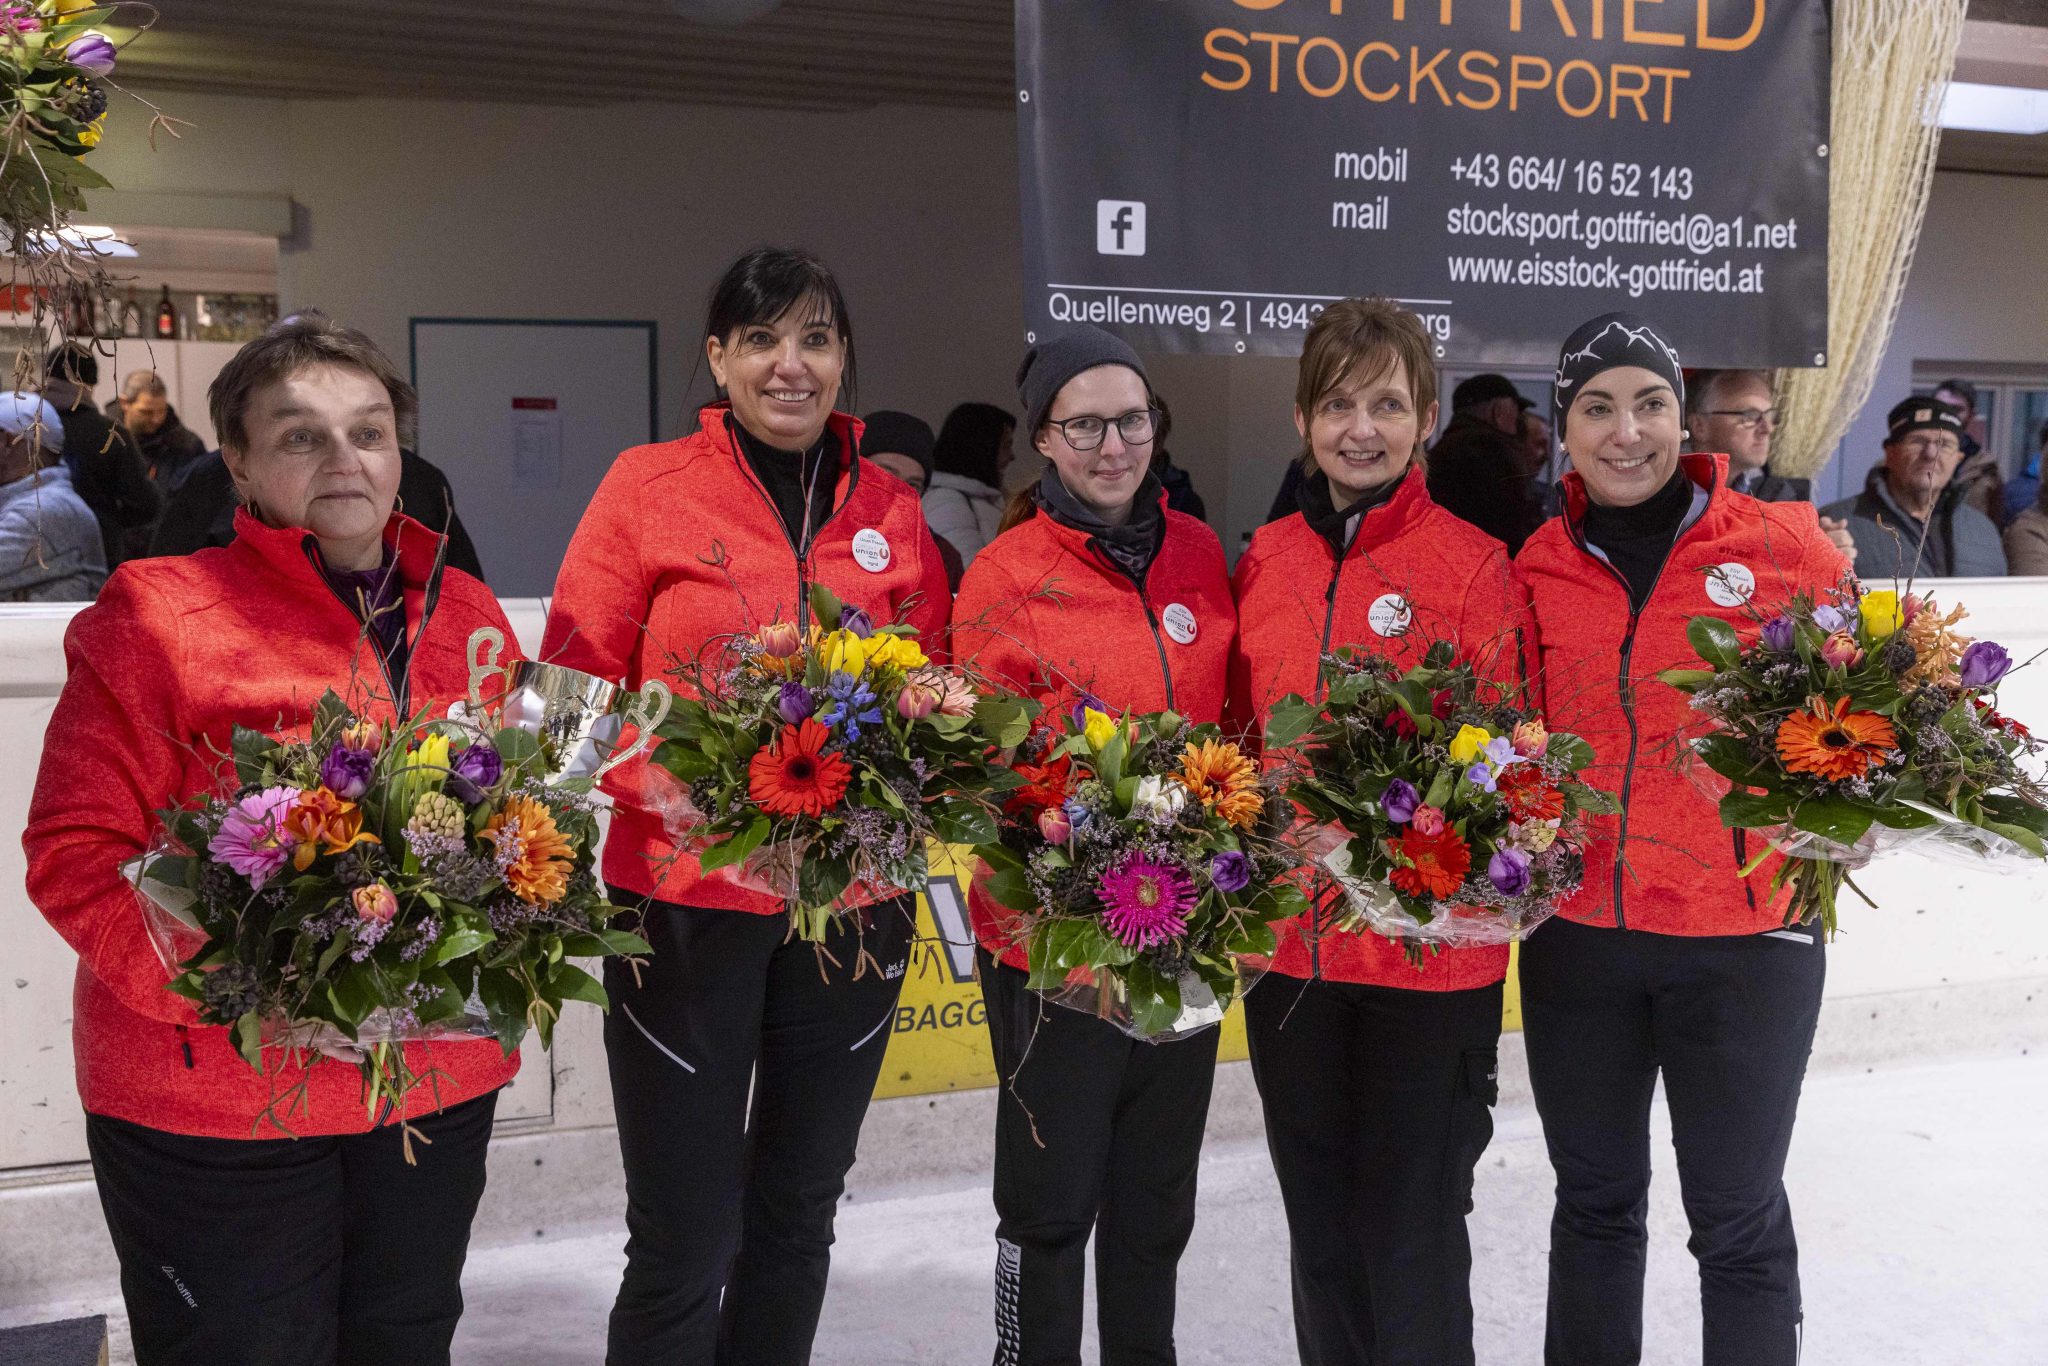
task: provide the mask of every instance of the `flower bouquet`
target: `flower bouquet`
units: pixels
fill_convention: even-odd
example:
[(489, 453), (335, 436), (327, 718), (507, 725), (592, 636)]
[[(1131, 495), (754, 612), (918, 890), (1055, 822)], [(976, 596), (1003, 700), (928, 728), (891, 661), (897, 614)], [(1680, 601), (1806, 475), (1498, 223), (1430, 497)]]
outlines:
[(1719, 617), (1695, 617), (1687, 637), (1707, 668), (1665, 670), (1660, 679), (1692, 695), (1692, 705), (1713, 728), (1684, 747), (1680, 762), (1699, 761), (1729, 785), (1719, 801), (1723, 825), (1763, 833), (1762, 847), (1744, 875), (1775, 850), (1787, 855), (1772, 883), (1793, 888), (1787, 924), (1820, 918), (1829, 936), (1835, 931), (1838, 893), (1851, 868), (1888, 849), (1956, 850), (1979, 862), (2048, 857), (2048, 793), (2020, 764), (2043, 748), (2026, 727), (1996, 710), (1996, 688), (2014, 666), (2003, 647), (1957, 634), (1965, 609), (1940, 610), (1931, 599), (1892, 590), (1861, 591), (1852, 584), (1817, 601), (1811, 593), (1796, 596), (1775, 616), (1751, 611), (1756, 633), (1747, 640)]
[(1031, 987), (1068, 1006), (1098, 1014), (1136, 1037), (1163, 1041), (1218, 1024), (1231, 1001), (1251, 986), (1259, 969), (1240, 956), (1270, 957), (1277, 942), (1272, 923), (1303, 912), (1307, 901), (1283, 876), (1296, 862), (1272, 834), (1273, 798), (1253, 761), (1211, 726), (1194, 726), (1171, 712), (1117, 719), (1086, 697), (1074, 707), (1071, 730), (1035, 729), (1016, 759), (1023, 783), (1006, 801), (1000, 837), (976, 850), (993, 872), (986, 889), (1001, 904), (1021, 913), (1014, 930), (1027, 951)]
[[(608, 1005), (602, 986), (569, 958), (649, 951), (636, 936), (607, 927), (617, 908), (606, 901), (592, 869), (597, 826), (587, 782), (547, 783), (545, 746), (526, 730), (430, 721), (426, 712), (395, 726), (360, 723), (331, 691), (318, 703), (307, 739), (291, 742), (237, 726), (231, 742), (238, 793), (159, 813), (164, 833), (152, 851), (129, 866), (155, 946), (174, 976), (168, 988), (194, 1002), (202, 1023), (229, 1027), (244, 1059), (263, 1072), (265, 1049), (332, 1054), (358, 1063), (371, 1117), (432, 1079), (411, 1073), (402, 1042), (456, 1036), (494, 1038), (509, 1056), (531, 1027), (546, 1045), (566, 1000)], [(265, 1116), (285, 1133), (288, 1099), (274, 1098)]]
[(1270, 711), (1265, 740), (1271, 750), (1296, 750), (1284, 791), (1320, 828), (1305, 828), (1297, 837), (1342, 888), (1345, 906), (1333, 923), (1343, 930), (1367, 929), (1408, 942), (1409, 956), (1419, 962), (1424, 946), (1462, 947), (1519, 940), (1555, 911), (1581, 883), (1588, 816), (1616, 809), (1612, 799), (1577, 776), (1593, 759), (1592, 747), (1574, 734), (1548, 734), (1540, 718), (1516, 705), (1507, 686), (1483, 677), (1441, 640), (1405, 672), (1381, 656), (1343, 648), (1320, 661), (1321, 701), (1286, 696)]
[(644, 795), (682, 851), (696, 855), (702, 874), (787, 900), (796, 934), (821, 944), (835, 915), (876, 899), (926, 886), (928, 839), (972, 845), (996, 837), (993, 796), (1022, 782), (996, 756), (1024, 738), (1036, 706), (1013, 696), (981, 693), (963, 671), (930, 662), (910, 626), (877, 626), (822, 586), (811, 589), (810, 609), (830, 630), (778, 622), (725, 642), (712, 665), (691, 663), (670, 671), (680, 684), (674, 706), (660, 727)]

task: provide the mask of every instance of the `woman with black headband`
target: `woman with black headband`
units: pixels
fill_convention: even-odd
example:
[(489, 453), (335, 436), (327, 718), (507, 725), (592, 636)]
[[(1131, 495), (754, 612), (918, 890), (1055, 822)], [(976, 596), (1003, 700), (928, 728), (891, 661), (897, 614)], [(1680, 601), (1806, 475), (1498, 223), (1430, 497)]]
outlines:
[(1589, 779), (1618, 794), (1622, 807), (1588, 849), (1582, 891), (1522, 946), (1520, 977), (1530, 1075), (1558, 1185), (1552, 1228), (1545, 1360), (1552, 1366), (1616, 1366), (1641, 1360), (1651, 1099), (1661, 1072), (1701, 1284), (1705, 1366), (1790, 1366), (1798, 1358), (1801, 1309), (1795, 1240), (1782, 1176), (1821, 997), (1824, 963), (1818, 926), (1784, 927), (1787, 892), (1774, 890), (1775, 854), (1741, 877), (1754, 853), (1744, 832), (1722, 828), (1715, 799), (1673, 763), (1672, 739), (1691, 717), (1686, 696), (1656, 680), (1658, 670), (1697, 663), (1685, 627), (1694, 615), (1715, 614), (1745, 634), (1794, 593), (1830, 590), (1849, 572), (1807, 503), (1765, 504), (1726, 488), (1727, 456), (1680, 453), (1683, 384), (1677, 355), (1648, 322), (1616, 312), (1582, 325), (1562, 347), (1554, 389), (1555, 428), (1572, 466), (1563, 481), (1564, 512), (1534, 533), (1517, 560), (1530, 588), (1541, 641), (1539, 682), (1552, 728), (1585, 736), (1597, 753)]

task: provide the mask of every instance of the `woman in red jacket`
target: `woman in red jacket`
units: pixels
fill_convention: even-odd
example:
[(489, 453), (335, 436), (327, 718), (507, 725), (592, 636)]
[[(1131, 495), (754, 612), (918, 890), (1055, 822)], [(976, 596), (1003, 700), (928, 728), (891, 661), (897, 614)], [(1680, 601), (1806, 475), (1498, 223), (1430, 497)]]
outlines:
[[(862, 930), (835, 929), (828, 944), (836, 969), (790, 934), (784, 901), (702, 876), (639, 793), (645, 762), (620, 767), (603, 871), (615, 900), (643, 904), (642, 929), (655, 954), (638, 970), (608, 962), (606, 1041), (627, 1186), (628, 1266), (610, 1319), (609, 1360), (617, 1366), (680, 1362), (805, 1363), (826, 1288), (834, 1210), (880, 1066), (914, 928), (907, 895), (870, 906)], [(809, 625), (809, 586), (822, 583), (877, 624), (908, 619), (932, 654), (943, 648), (949, 598), (942, 564), (914, 492), (857, 455), (861, 424), (834, 408), (843, 386), (852, 408), (853, 327), (837, 282), (820, 262), (800, 252), (762, 248), (735, 261), (713, 290), (704, 331), (706, 357), (725, 398), (702, 409), (696, 434), (620, 454), (586, 511), (559, 574), (543, 657), (638, 685), (683, 660), (708, 659), (721, 639), (779, 621)], [(853, 933), (882, 968), (859, 972)]]
[(1536, 531), (1517, 559), (1531, 590), (1541, 641), (1541, 679), (1552, 726), (1584, 736), (1596, 750), (1591, 779), (1618, 794), (1622, 810), (1588, 851), (1583, 889), (1523, 946), (1520, 976), (1530, 1074), (1558, 1184), (1551, 1242), (1546, 1360), (1554, 1366), (1615, 1366), (1640, 1360), (1651, 1100), (1660, 1073), (1669, 1104), (1684, 1205), (1700, 1270), (1705, 1366), (1790, 1366), (1798, 1356), (1801, 1315), (1796, 1248), (1782, 1175), (1821, 996), (1824, 962), (1818, 926), (1783, 927), (1787, 893), (1772, 891), (1776, 855), (1752, 870), (1747, 833), (1722, 827), (1715, 798), (1673, 764), (1672, 737), (1689, 727), (1688, 699), (1655, 679), (1659, 670), (1696, 663), (1685, 629), (1693, 615), (1715, 614), (1744, 632), (1795, 593), (1831, 590), (1849, 571), (1806, 503), (1766, 504), (1726, 488), (1726, 455), (1679, 455), (1684, 392), (1677, 355), (1644, 320), (1612, 313), (1586, 323), (1563, 345), (1554, 392), (1556, 430), (1572, 462), (1564, 483), (1565, 513)]
[[(488, 589), (442, 563), (446, 541), (393, 510), (401, 456), (418, 411), (415, 392), (367, 337), (309, 312), (280, 322), (231, 360), (210, 389), (211, 413), (243, 504), (230, 546), (125, 564), (67, 631), (68, 678), (51, 719), (25, 836), (30, 898), (79, 954), (72, 1036), (95, 1176), (114, 1245), (139, 1363), (169, 1363), (445, 1363), (462, 1304), (459, 1282), (472, 1218), (481, 1195), (496, 1095), (518, 1068), (491, 1040), (407, 1044), (411, 1069), (439, 1082), (413, 1091), (407, 1117), (433, 1144), (416, 1168), (405, 1163), (394, 1115), (366, 1116), (354, 1067), (265, 1058), (276, 1074), (261, 1078), (238, 1053), (225, 1028), (200, 1026), (190, 1003), (172, 993), (120, 867), (151, 842), (155, 811), (236, 786), (226, 755), (235, 726), (305, 735), (314, 701), (331, 688), (365, 719), (387, 721), (446, 706), (467, 691), (467, 637), (482, 625), (512, 632)], [(274, 1096), (305, 1086), (286, 1139), (263, 1118)]]
[[(1080, 1362), (1086, 1245), (1095, 1234), (1099, 1337), (1103, 1363), (1171, 1362), (1177, 1261), (1193, 1229), (1197, 1164), (1213, 1076), (1218, 1031), (1163, 1045), (1137, 1041), (1103, 1020), (1047, 1002), (1026, 987), (1026, 958), (1005, 911), (982, 888), (983, 869), (969, 892), (979, 970), (1001, 1091), (993, 1192), (998, 1214), (997, 1366)], [(1235, 619), (1219, 540), (1204, 523), (1165, 508), (1164, 490), (1148, 470), (1157, 415), (1140, 360), (1125, 342), (1084, 325), (1033, 346), (1018, 372), (1027, 430), (1049, 463), (1039, 483), (1013, 500), (1005, 529), (977, 555), (964, 578), (956, 610), (955, 653), (964, 662), (1061, 712), (1081, 699), (1115, 714), (1173, 710), (1197, 724), (1221, 720)]]
[[(1489, 1140), (1507, 947), (1451, 948), (1412, 965), (1399, 944), (1371, 933), (1321, 931), (1312, 915), (1285, 926), (1270, 978), (1244, 1000), (1252, 1062), (1289, 1224), (1296, 1333), (1302, 1360), (1321, 1366), (1472, 1362), (1469, 1244), (1465, 1224), (1476, 1163)], [(1307, 334), (1299, 368), (1294, 419), (1304, 442), (1301, 511), (1260, 529), (1233, 575), (1241, 630), (1232, 660), (1232, 711), (1257, 728), (1284, 694), (1315, 695), (1321, 655), (1344, 645), (1412, 667), (1435, 641), (1447, 641), (1484, 673), (1519, 685), (1527, 598), (1501, 544), (1434, 504), (1425, 488), (1421, 444), (1438, 416), (1432, 343), (1417, 318), (1385, 299), (1347, 299), (1325, 308)]]

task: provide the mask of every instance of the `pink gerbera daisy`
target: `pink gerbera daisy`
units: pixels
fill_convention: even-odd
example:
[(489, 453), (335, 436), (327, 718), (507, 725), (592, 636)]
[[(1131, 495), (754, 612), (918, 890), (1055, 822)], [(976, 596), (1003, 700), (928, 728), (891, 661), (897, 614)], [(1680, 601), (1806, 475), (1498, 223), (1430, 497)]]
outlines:
[(241, 798), (227, 813), (218, 832), (209, 840), (208, 851), (213, 859), (247, 878), (257, 891), (290, 860), (297, 841), (285, 828), (285, 819), (302, 795), (299, 789), (279, 785)]
[(1187, 916), (1197, 901), (1196, 885), (1185, 870), (1140, 853), (1132, 853), (1101, 876), (1096, 890), (1105, 907), (1104, 925), (1117, 940), (1128, 947), (1146, 949), (1185, 933)]

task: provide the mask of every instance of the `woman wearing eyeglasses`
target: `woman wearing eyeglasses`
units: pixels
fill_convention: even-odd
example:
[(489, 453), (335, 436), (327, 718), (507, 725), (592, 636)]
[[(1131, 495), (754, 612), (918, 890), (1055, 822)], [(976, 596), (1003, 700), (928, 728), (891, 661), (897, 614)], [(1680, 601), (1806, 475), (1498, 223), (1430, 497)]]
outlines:
[[(1158, 416), (1140, 360), (1124, 342), (1085, 325), (1033, 346), (1018, 372), (1027, 432), (1049, 463), (1039, 483), (1013, 500), (1002, 531), (970, 564), (955, 604), (955, 658), (1060, 712), (1081, 698), (1114, 714), (1173, 710), (1198, 724), (1221, 720), (1236, 619), (1220, 543), (1206, 524), (1166, 508), (1163, 488), (1148, 471)], [(1012, 918), (982, 887), (983, 870), (970, 894), (980, 977), (1000, 1082), (994, 1178), (998, 1225), (997, 1366), (1044, 1366), (1080, 1362), (1086, 1246), (1095, 1235), (1101, 1359), (1105, 1366), (1172, 1362), (1177, 1263), (1193, 1228), (1197, 1163), (1213, 1078), (1217, 1031), (1166, 1044), (1141, 1043), (1094, 1016), (1052, 1004), (1030, 990)]]

